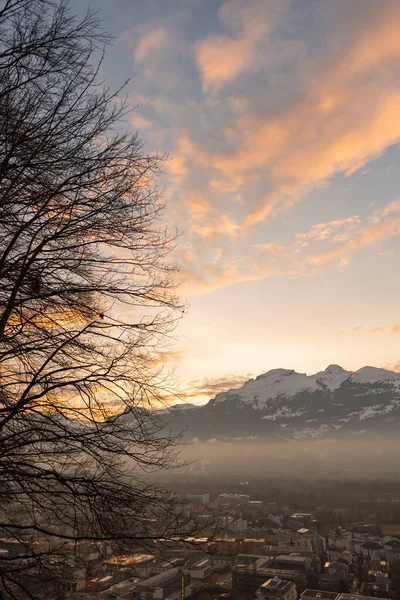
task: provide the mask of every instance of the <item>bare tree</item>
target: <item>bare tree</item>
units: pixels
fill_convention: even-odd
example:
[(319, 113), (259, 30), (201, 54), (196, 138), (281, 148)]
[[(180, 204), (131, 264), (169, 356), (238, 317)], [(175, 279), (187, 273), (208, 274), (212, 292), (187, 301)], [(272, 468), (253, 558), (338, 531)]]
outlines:
[(169, 254), (174, 241), (159, 221), (163, 207), (155, 181), (162, 157), (147, 154), (138, 137), (125, 132), (122, 122), (128, 111), (120, 99), (120, 90), (112, 92), (99, 81), (99, 62), (93, 67), (94, 58), (107, 40), (91, 12), (80, 22), (70, 13), (66, 2), (56, 5), (45, 0), (7, 0), (0, 3), (0, 501), (0, 532), (18, 545), (18, 552), (0, 552), (0, 589), (5, 597), (23, 597), (33, 593), (30, 587), (33, 579), (60, 576), (59, 570), (71, 566), (66, 558), (73, 546), (94, 543), (134, 541), (143, 545), (154, 537), (166, 537), (194, 526), (192, 520), (183, 517), (176, 499), (148, 481), (143, 472), (176, 465), (175, 439), (162, 425), (154, 411), (169, 387), (157, 362), (157, 351), (183, 309), (174, 293)]

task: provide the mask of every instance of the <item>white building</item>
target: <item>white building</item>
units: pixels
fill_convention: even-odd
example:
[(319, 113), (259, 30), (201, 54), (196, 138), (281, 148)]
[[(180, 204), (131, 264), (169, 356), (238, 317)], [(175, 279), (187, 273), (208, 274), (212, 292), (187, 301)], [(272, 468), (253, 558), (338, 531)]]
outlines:
[(234, 521), (233, 521), (227, 525), (227, 528), (235, 533), (243, 533), (247, 530), (248, 526), (248, 524), (247, 520), (243, 519), (238, 519)]
[(212, 566), (210, 560), (207, 558), (205, 558), (200, 561), (191, 567), (191, 578), (196, 579), (204, 579), (211, 575), (212, 571)]
[(256, 600), (297, 600), (297, 592), (295, 584), (290, 581), (283, 581), (277, 577), (268, 580), (257, 589), (256, 594)]

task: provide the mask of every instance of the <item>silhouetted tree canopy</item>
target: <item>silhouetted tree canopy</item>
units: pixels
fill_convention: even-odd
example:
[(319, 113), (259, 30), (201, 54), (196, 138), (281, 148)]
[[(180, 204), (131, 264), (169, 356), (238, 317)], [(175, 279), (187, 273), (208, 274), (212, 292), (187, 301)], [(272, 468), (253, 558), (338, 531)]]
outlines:
[(99, 60), (108, 36), (100, 31), (96, 15), (89, 13), (80, 21), (72, 15), (66, 3), (56, 4), (42, 0), (3, 0), (0, 4), (0, 508), (0, 532), (18, 551), (0, 553), (0, 589), (5, 597), (23, 597), (33, 594), (32, 581), (60, 580), (79, 558), (84, 561), (88, 543), (123, 542), (147, 543), (154, 534), (154, 518), (158, 535), (167, 536), (195, 527), (191, 519), (181, 514), (179, 501), (145, 479), (144, 472), (176, 465), (175, 438), (166, 432), (152, 409), (169, 391), (158, 358), (158, 350), (183, 309), (175, 295), (169, 256), (174, 241), (160, 221), (163, 205), (155, 181), (162, 157), (148, 154), (136, 134), (127, 133), (123, 121), (128, 111), (119, 91), (111, 92), (99, 79)]

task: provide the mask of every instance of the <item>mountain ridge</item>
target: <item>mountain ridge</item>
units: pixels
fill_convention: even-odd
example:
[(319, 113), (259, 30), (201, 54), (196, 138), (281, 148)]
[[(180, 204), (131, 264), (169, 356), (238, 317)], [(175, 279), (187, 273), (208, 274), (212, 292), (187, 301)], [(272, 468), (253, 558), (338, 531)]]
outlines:
[(266, 438), (271, 439), (314, 439), (355, 435), (383, 435), (388, 432), (394, 432), (400, 424), (400, 373), (370, 366), (363, 367), (355, 371), (348, 371), (333, 363), (323, 371), (310, 375), (299, 373), (292, 369), (273, 369), (245, 382), (241, 387), (219, 393), (205, 405), (185, 410), (172, 411), (167, 416), (164, 411), (163, 418), (167, 418), (174, 429), (185, 429), (187, 437), (206, 439)]

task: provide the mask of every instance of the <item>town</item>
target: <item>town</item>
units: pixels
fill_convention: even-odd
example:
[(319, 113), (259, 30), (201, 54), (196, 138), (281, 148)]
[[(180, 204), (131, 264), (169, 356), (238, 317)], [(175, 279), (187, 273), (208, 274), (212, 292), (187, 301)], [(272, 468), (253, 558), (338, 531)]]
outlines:
[[(192, 531), (196, 527), (199, 535), (163, 538), (156, 536), (162, 526), (159, 519), (146, 519), (148, 538), (125, 542), (124, 553), (119, 553), (111, 543), (93, 544), (85, 541), (70, 547), (69, 567), (64, 571), (56, 590), (53, 581), (47, 589), (36, 569), (25, 577), (38, 580), (37, 598), (50, 598), (54, 593), (72, 600), (102, 600), (106, 598), (132, 600), (171, 600), (189, 598), (196, 600), (226, 599), (239, 600), (356, 600), (360, 598), (400, 598), (400, 535), (383, 533), (374, 523), (354, 522), (348, 527), (321, 522), (312, 512), (289, 512), (276, 501), (268, 502), (253, 498), (247, 493), (220, 493), (214, 497), (209, 493), (187, 492), (182, 495), (180, 509), (187, 516), (184, 527)], [(4, 559), (8, 555), (17, 560), (26, 553), (26, 544), (3, 537), (0, 541), (0, 551)], [(36, 552), (46, 547), (49, 542), (45, 539), (36, 541)]]

